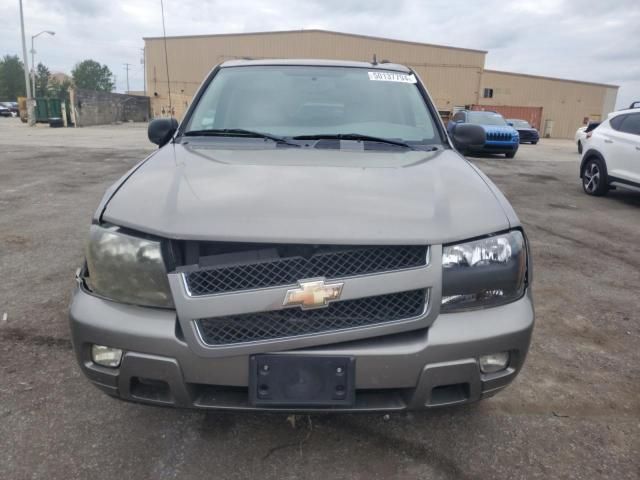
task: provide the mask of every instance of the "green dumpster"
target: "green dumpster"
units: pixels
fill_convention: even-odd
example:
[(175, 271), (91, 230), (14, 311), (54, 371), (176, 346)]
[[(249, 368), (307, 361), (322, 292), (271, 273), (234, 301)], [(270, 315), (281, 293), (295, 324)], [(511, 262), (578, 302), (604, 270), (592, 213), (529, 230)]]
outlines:
[(50, 118), (62, 118), (61, 100), (57, 98), (43, 97), (36, 97), (36, 103), (35, 114), (37, 122), (48, 123)]

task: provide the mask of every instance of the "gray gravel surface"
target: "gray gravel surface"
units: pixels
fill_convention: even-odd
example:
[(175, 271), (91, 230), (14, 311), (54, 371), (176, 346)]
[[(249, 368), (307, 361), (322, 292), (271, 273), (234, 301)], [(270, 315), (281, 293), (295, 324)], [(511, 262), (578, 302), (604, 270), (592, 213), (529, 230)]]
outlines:
[(28, 128), (14, 119), (0, 119), (0, 390), (0, 479), (169, 479), (216, 478), (307, 479), (472, 478), (527, 479), (531, 478), (638, 479), (640, 475), (640, 194), (617, 191), (602, 199), (584, 196), (577, 176), (578, 156), (572, 141), (543, 140), (536, 146), (523, 145), (515, 159), (471, 158), (506, 194), (525, 225), (534, 251), (537, 321), (531, 351), (523, 372), (511, 387), (492, 399), (466, 407), (396, 415), (329, 415), (289, 418), (285, 415), (225, 414), (166, 409), (125, 403), (107, 397), (89, 384), (76, 366), (69, 339), (67, 311), (75, 268), (80, 264), (89, 220), (106, 187), (151, 151), (143, 124), (77, 129)]

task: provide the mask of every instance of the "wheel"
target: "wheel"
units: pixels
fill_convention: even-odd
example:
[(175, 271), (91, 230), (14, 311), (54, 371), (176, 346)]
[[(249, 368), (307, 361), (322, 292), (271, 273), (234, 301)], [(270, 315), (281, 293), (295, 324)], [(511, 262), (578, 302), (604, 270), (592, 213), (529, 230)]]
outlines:
[(505, 152), (505, 157), (510, 159), (514, 158), (517, 152), (517, 150), (514, 150), (514, 151), (506, 153)]
[(578, 149), (578, 153), (581, 154), (583, 153), (583, 149), (582, 142), (579, 140), (577, 143)]
[(591, 157), (585, 164), (582, 174), (582, 182), (583, 190), (589, 195), (598, 196), (602, 196), (606, 194), (608, 190), (608, 183), (606, 169), (604, 162), (596, 157)]
[(531, 144), (533, 145), (535, 145), (539, 142), (537, 141), (532, 141)]

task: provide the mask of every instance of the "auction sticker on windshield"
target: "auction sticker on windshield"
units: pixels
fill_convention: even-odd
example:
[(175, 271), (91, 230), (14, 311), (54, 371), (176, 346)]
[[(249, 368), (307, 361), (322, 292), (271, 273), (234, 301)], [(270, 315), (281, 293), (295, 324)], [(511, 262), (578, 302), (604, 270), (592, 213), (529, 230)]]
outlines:
[(416, 77), (412, 74), (410, 75), (402, 73), (390, 72), (377, 71), (375, 72), (368, 72), (369, 79), (375, 81), (387, 81), (416, 84), (417, 82)]

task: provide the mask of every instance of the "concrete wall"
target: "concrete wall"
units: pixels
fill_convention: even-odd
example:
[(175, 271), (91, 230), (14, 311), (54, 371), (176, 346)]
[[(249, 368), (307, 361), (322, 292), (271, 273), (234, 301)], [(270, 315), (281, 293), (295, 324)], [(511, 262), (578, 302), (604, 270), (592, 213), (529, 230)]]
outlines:
[(594, 120), (602, 120), (613, 108), (618, 87), (606, 85), (489, 70), (484, 70), (482, 77), (481, 95), (485, 88), (493, 88), (493, 98), (480, 98), (480, 104), (486, 107), (497, 106), (542, 107), (541, 134), (544, 134), (545, 125), (549, 122), (554, 122), (550, 137), (561, 138), (573, 138), (577, 128), (583, 125), (585, 119)]
[(70, 97), (73, 108), (72, 115), (75, 119), (76, 126), (88, 126), (132, 121), (139, 122), (147, 122), (150, 118), (150, 102), (149, 97), (129, 95), (107, 92), (103, 92), (81, 89), (70, 89)]

